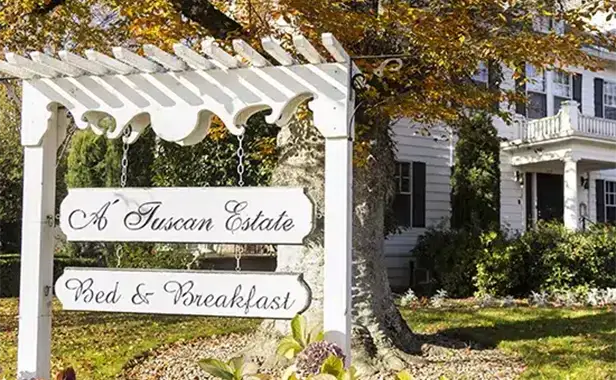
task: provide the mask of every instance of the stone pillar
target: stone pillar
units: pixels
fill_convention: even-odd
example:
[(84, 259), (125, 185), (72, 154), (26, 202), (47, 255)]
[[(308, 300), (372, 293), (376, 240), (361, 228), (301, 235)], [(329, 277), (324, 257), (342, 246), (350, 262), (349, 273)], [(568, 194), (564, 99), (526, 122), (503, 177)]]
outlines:
[(579, 225), (578, 198), (578, 180), (577, 161), (571, 157), (566, 157), (564, 160), (564, 218), (564, 224), (566, 228), (573, 230), (577, 230)]

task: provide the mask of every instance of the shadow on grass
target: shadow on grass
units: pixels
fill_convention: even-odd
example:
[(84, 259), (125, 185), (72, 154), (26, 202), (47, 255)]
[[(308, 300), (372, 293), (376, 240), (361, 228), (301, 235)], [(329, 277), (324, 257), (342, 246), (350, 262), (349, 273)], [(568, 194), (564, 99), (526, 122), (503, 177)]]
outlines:
[[(53, 315), (52, 322), (54, 328), (79, 328), (84, 326), (111, 325), (122, 325), (131, 324), (136, 325), (156, 323), (163, 325), (172, 325), (186, 322), (190, 320), (201, 318), (211, 323), (223, 325), (229, 323), (228, 319), (212, 317), (173, 315), (141, 314), (136, 313), (132, 314), (127, 313), (87, 312), (63, 311), (55, 311)], [(0, 315), (0, 332), (9, 332), (17, 329), (18, 325), (18, 316), (14, 316)], [(234, 321), (240, 323), (244, 320), (239, 318)]]
[(477, 350), (497, 348), (501, 343), (513, 344), (512, 349), (524, 357), (525, 362), (540, 365), (549, 363), (558, 367), (569, 368), (573, 363), (594, 360), (612, 364), (616, 353), (616, 314), (614, 310), (609, 310), (601, 313), (576, 317), (564, 317), (544, 316), (537, 318), (515, 321), (504, 321), (482, 315), (481, 319), (490, 322), (490, 326), (452, 327), (441, 330), (436, 334), (429, 334), (424, 336), (425, 341), (448, 348), (460, 349), (463, 342)]

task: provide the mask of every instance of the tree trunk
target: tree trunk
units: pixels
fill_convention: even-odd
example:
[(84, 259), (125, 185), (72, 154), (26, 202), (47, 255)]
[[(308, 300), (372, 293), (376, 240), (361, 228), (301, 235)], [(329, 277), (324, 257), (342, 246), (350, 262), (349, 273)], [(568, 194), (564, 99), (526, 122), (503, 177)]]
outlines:
[[(390, 142), (389, 128), (383, 127), (372, 140), (372, 156), (354, 169), (353, 261), (354, 265), (353, 288), (353, 365), (366, 373), (391, 369), (400, 369), (413, 360), (409, 354), (418, 352), (419, 348), (413, 334), (401, 316), (394, 303), (387, 276), (383, 253), (384, 239), (384, 212), (394, 165), (394, 154)], [(281, 151), (280, 158), (272, 179), (272, 186), (305, 186), (315, 205), (317, 215), (315, 231), (308, 237), (306, 246), (278, 246), (277, 272), (301, 272), (312, 289), (312, 305), (305, 314), (310, 325), (322, 325), (324, 250), (323, 246), (324, 164), (324, 140), (310, 121), (295, 121), (282, 128), (278, 136), (278, 145)], [(280, 337), (289, 333), (289, 321), (265, 321), (261, 327), (255, 346), (249, 349), (248, 353), (268, 359), (263, 366), (275, 365), (272, 354)]]

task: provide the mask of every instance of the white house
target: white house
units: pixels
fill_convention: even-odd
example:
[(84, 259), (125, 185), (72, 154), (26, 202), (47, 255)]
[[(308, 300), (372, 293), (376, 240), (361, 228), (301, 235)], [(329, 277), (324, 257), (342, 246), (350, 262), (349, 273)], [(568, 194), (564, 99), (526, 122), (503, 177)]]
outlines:
[[(516, 123), (507, 126), (500, 118), (493, 121), (499, 135), (508, 141), (501, 143), (500, 161), (501, 177), (501, 226), (510, 230), (523, 231), (539, 220), (562, 219), (568, 228), (579, 229), (591, 223), (604, 222), (616, 222), (616, 124), (616, 53), (592, 49), (590, 52), (605, 61), (607, 65), (604, 71), (596, 72), (575, 68), (568, 68), (564, 71), (539, 70), (530, 66), (526, 66), (526, 75), (533, 78), (525, 87), (530, 103), (525, 107), (516, 107)], [(398, 199), (396, 212), (407, 227), (403, 232), (387, 237), (385, 244), (385, 254), (391, 286), (395, 288), (405, 288), (410, 285), (412, 256), (410, 252), (419, 237), (429, 227), (448, 220), (451, 212), (450, 197), (450, 174), (455, 152), (455, 140), (440, 137), (441, 133), (428, 137), (417, 134), (419, 128), (406, 119), (393, 127), (398, 150), (397, 157)], [(511, 88), (515, 86), (510, 70), (505, 69), (505, 79), (501, 86)], [(474, 80), (488, 82), (488, 73), (481, 67)]]

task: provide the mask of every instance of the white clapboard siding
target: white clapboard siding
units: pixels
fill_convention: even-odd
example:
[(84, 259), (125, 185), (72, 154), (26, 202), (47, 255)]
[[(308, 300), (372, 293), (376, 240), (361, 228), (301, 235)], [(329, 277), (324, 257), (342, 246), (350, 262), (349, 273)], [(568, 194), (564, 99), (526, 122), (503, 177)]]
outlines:
[(515, 169), (510, 165), (510, 154), (501, 151), (500, 157), (501, 183), (500, 181), (501, 201), (501, 208), (500, 212), (501, 226), (516, 231), (524, 230), (525, 212), (525, 207), (524, 188), (519, 183), (515, 181), (514, 176)]
[[(411, 126), (408, 120), (402, 120), (394, 126), (394, 138), (398, 149), (397, 160), (401, 161), (422, 162), (426, 163), (426, 226), (433, 226), (444, 220), (448, 220), (450, 215), (450, 145), (448, 141), (435, 141), (433, 137), (426, 137), (415, 134), (419, 129)], [(391, 286), (396, 289), (403, 289), (408, 287), (410, 278), (409, 263), (411, 259), (411, 250), (415, 245), (418, 237), (422, 235), (426, 230), (425, 228), (410, 228), (398, 234), (389, 236), (385, 242), (385, 259)], [(433, 135), (440, 137), (444, 131), (435, 131)]]
[[(450, 147), (448, 141), (437, 141), (432, 137), (417, 136), (418, 128), (411, 127), (408, 120), (403, 120), (394, 126), (395, 138), (398, 150), (397, 157), (399, 161), (417, 161), (426, 163), (426, 224), (430, 227), (450, 218)], [(525, 231), (525, 189), (514, 179), (516, 169), (512, 166), (509, 153), (501, 151), (500, 160), (501, 180), (500, 185), (501, 207), (500, 211), (502, 228), (512, 231)], [(410, 278), (409, 265), (411, 258), (410, 250), (415, 246), (418, 238), (425, 232), (425, 228), (411, 228), (399, 234), (389, 236), (385, 242), (385, 258), (391, 285), (395, 290), (408, 287)], [(585, 115), (594, 116), (594, 79), (598, 77), (607, 80), (616, 80), (616, 71), (609, 69), (599, 72), (570, 68), (570, 71), (582, 74), (582, 110)], [(616, 181), (616, 170), (591, 172), (588, 192), (580, 186), (578, 196), (581, 201), (587, 202), (590, 220), (596, 220), (596, 179), (612, 180)], [(517, 124), (509, 125), (499, 118), (494, 118), (494, 125), (500, 137), (510, 140), (519, 138), (519, 128)], [(515, 82), (512, 77), (512, 70), (504, 67), (504, 78), (501, 87), (510, 90), (515, 88)], [(555, 172), (561, 170), (557, 164), (536, 171)], [(436, 138), (446, 134), (443, 129), (432, 129), (432, 133)], [(513, 111), (516, 107), (503, 102), (500, 109)], [(553, 77), (548, 76), (548, 81)]]

